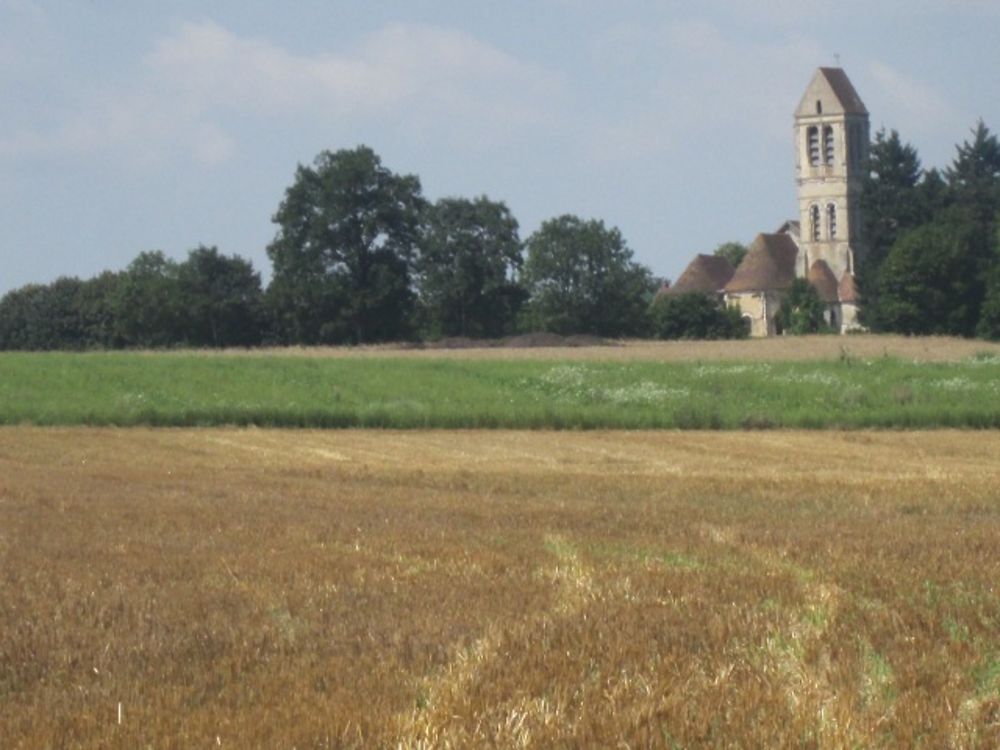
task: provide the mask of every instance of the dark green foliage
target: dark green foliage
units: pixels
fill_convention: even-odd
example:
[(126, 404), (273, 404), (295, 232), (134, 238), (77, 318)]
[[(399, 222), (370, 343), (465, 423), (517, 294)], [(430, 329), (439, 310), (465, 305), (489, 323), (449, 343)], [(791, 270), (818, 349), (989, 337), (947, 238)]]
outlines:
[(426, 332), (431, 338), (444, 336), (497, 337), (513, 332), (516, 315), (525, 295), (514, 279), (522, 264), (522, 253), (517, 222), (506, 205), (481, 197), (474, 200), (451, 198), (439, 200), (428, 212), (427, 228), (421, 256), (417, 264), (420, 296)]
[(872, 147), (870, 171), (865, 187), (864, 205), (869, 251), (859, 262), (858, 274), (862, 297), (861, 320), (875, 331), (994, 336), (995, 278), (1000, 261), (995, 222), (1000, 206), (1000, 143), (981, 120), (972, 131), (972, 139), (956, 147), (956, 158), (944, 174), (932, 169), (921, 175), (915, 149), (901, 143), (895, 130), (888, 137), (880, 130)]
[(260, 277), (249, 262), (237, 256), (225, 257), (214, 247), (201, 246), (190, 252), (187, 260), (179, 266), (177, 274), (178, 289), (184, 322), (184, 338), (187, 344), (200, 347), (249, 346), (260, 343), (263, 325), (263, 299)]
[(831, 331), (825, 319), (827, 307), (819, 297), (814, 287), (804, 279), (797, 278), (793, 282), (775, 317), (776, 323), (784, 333), (797, 334), (805, 334)]
[(111, 302), (115, 323), (115, 336), (125, 347), (144, 348), (159, 348), (172, 346), (184, 341), (185, 333), (180, 289), (178, 264), (159, 251), (142, 252), (128, 266), (115, 286)]
[(738, 267), (748, 252), (748, 248), (741, 243), (732, 241), (726, 242), (718, 246), (712, 253), (716, 256), (724, 257), (734, 269)]
[(970, 336), (975, 333), (984, 292), (984, 275), (989, 258), (989, 246), (962, 209), (952, 209), (937, 220), (902, 235), (893, 246), (879, 276), (877, 292), (880, 301), (877, 313), (869, 322), (875, 330), (891, 331), (910, 334), (950, 334)]
[(399, 176), (386, 169), (372, 149), (362, 146), (354, 149), (320, 153), (312, 167), (300, 166), (273, 220), (279, 225), (278, 235), (267, 250), (273, 264), (274, 278), (268, 297), (280, 338), (290, 343), (359, 343), (402, 339), (411, 336), (416, 300), (410, 281), (417, 253), (425, 203), (417, 176)]
[(897, 131), (893, 130), (887, 135), (885, 129), (879, 129), (871, 146), (863, 191), (862, 213), (869, 252), (860, 264), (859, 274), (863, 280), (869, 276), (868, 271), (881, 265), (899, 234), (917, 226), (927, 218), (917, 197), (922, 174), (920, 161), (915, 148), (902, 142)]
[(980, 119), (973, 131), (973, 139), (957, 147), (957, 153), (951, 167), (947, 169), (945, 175), (954, 203), (968, 210), (970, 219), (983, 227), (992, 227), (1000, 202), (1000, 143)]
[(980, 316), (976, 331), (977, 335), (982, 338), (994, 340), (1000, 340), (1000, 263), (996, 263), (988, 282), (983, 302), (980, 311)]
[(743, 320), (739, 308), (729, 308), (723, 305), (713, 296), (697, 292), (691, 292), (680, 294), (662, 294), (655, 299), (650, 309), (650, 313), (653, 335), (661, 339), (731, 339), (746, 338), (749, 332)]
[(633, 261), (633, 255), (617, 228), (607, 229), (602, 221), (585, 221), (575, 216), (565, 215), (545, 222), (528, 240), (523, 282), (530, 296), (524, 323), (527, 328), (564, 334), (585, 333), (611, 337), (640, 336), (648, 331), (648, 304), (655, 290), (655, 283), (648, 268)]

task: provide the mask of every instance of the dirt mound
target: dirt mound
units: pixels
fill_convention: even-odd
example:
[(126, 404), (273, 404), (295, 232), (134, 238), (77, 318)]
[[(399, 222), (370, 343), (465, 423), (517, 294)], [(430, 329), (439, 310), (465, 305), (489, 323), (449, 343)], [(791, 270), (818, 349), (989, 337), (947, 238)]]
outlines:
[(534, 332), (505, 338), (501, 340), (500, 345), (509, 348), (554, 347), (574, 347), (607, 346), (612, 344), (608, 341), (596, 336), (580, 334), (576, 335), (564, 336), (558, 334), (541, 332)]
[(423, 343), (419, 348), (430, 349), (461, 349), (571, 347), (609, 346), (613, 343), (596, 336), (582, 334), (565, 336), (559, 334), (543, 332), (534, 332), (497, 339), (479, 339), (464, 337), (449, 337)]

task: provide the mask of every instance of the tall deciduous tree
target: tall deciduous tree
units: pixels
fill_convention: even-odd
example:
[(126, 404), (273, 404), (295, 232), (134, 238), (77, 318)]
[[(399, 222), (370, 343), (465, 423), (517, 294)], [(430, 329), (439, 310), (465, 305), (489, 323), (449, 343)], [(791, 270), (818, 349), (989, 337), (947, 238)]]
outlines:
[(425, 206), (418, 177), (391, 173), (371, 149), (363, 146), (354, 149), (320, 153), (311, 167), (300, 166), (274, 218), (280, 229), (267, 251), (274, 267), (269, 297), (282, 337), (296, 343), (372, 342), (404, 338), (410, 335), (415, 303), (410, 277), (417, 254), (421, 222)]
[(147, 251), (139, 254), (121, 275), (113, 291), (114, 296), (111, 305), (115, 322), (115, 338), (127, 347), (155, 348), (173, 346), (185, 341), (185, 335), (181, 298), (178, 281), (178, 264), (164, 255), (161, 251)]
[(201, 246), (189, 252), (188, 259), (178, 266), (178, 289), (185, 319), (184, 332), (187, 343), (196, 346), (220, 347), (227, 346), (250, 346), (260, 342), (263, 310), (260, 276), (254, 271), (250, 262), (237, 256), (228, 257), (220, 254), (216, 247)]
[(893, 246), (884, 264), (878, 280), (879, 305), (869, 324), (875, 329), (911, 334), (946, 334), (970, 336), (975, 333), (984, 294), (984, 277), (988, 260), (979, 230), (962, 209), (951, 209), (935, 220), (901, 236)]
[(431, 336), (458, 336), (491, 337), (503, 335), (513, 329), (516, 314), (524, 295), (514, 278), (522, 263), (522, 251), (517, 222), (505, 204), (481, 197), (474, 200), (451, 198), (439, 200), (429, 212), (426, 235), (418, 268), (419, 288), (427, 332)]
[(528, 240), (525, 267), (522, 279), (529, 294), (527, 326), (562, 334), (588, 333), (605, 336), (633, 336), (646, 334), (648, 328), (647, 308), (656, 287), (649, 269), (633, 260), (633, 254), (616, 228), (607, 229), (602, 221), (585, 221), (575, 216), (565, 215), (545, 222)]

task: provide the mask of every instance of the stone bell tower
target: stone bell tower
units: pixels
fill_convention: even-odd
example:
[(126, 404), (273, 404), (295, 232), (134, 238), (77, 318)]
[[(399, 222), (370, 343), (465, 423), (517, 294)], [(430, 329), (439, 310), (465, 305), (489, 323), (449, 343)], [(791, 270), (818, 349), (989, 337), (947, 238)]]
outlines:
[(869, 119), (867, 110), (844, 71), (839, 68), (819, 68), (813, 77), (795, 114), (796, 167), (801, 235), (796, 276), (807, 277), (814, 262), (824, 261), (838, 281), (855, 273), (857, 260), (865, 251), (865, 240), (859, 205), (864, 169), (869, 140)]

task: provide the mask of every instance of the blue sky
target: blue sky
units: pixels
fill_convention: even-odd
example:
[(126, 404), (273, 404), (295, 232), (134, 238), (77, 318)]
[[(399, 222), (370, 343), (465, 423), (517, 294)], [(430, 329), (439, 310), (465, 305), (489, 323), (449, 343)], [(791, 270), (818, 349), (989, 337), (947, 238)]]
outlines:
[(370, 144), (392, 171), (419, 174), (426, 197), (486, 195), (509, 204), (526, 236), (547, 218), (570, 212), (619, 227), (638, 258), (661, 276), (676, 277), (692, 255), (731, 239), (746, 242), (795, 215), (791, 116), (816, 66), (841, 62), (871, 112), (873, 128), (894, 128), (917, 147), (925, 166), (944, 166), (980, 116), (995, 131), (1000, 130), (1000, 0), (817, 1), (517, 0), (489, 3), (451, 0), (168, 2), (140, 0), (0, 0), (0, 293), (24, 284), (121, 268), (142, 250), (161, 249), (177, 259), (202, 242), (250, 258), (267, 279), (266, 247), (276, 231), (270, 220), (299, 163), (309, 163), (321, 151)]

